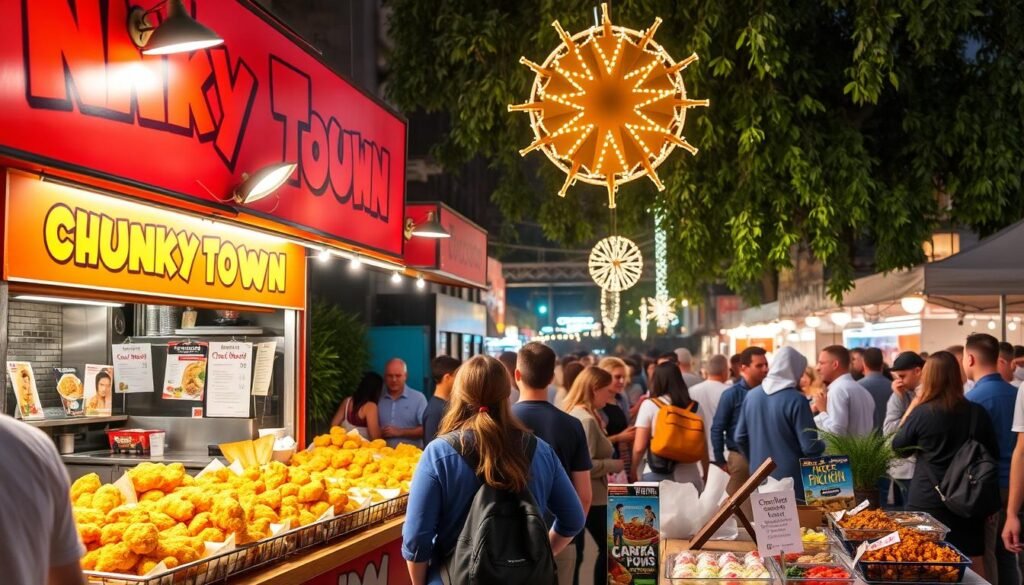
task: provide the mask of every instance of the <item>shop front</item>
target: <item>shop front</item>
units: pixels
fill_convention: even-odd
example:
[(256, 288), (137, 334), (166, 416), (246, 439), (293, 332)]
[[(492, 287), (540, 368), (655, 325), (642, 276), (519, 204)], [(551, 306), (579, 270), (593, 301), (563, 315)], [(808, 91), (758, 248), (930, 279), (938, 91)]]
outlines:
[[(254, 2), (201, 0), (187, 3), (144, 1), (137, 7), (107, 0), (0, 1), (6, 17), (0, 23), (0, 192), (3, 214), (2, 281), (0, 285), (0, 350), (5, 355), (0, 409), (48, 432), (58, 444), (72, 478), (96, 475), (102, 484), (112, 483), (143, 463), (180, 464), (194, 477), (216, 458), (250, 461), (220, 447), (266, 434), (292, 438), (300, 450), (312, 440), (305, 428), (308, 328), (308, 262), (335, 255), (388, 271), (404, 271), (404, 189), (406, 126), (402, 118), (334, 73), (313, 49)], [(328, 504), (326, 488), (322, 504), (305, 506), (286, 524), (283, 508), (274, 512), (278, 546), (241, 547), (248, 540), (270, 543), (269, 527), (235, 534), (244, 558), (266, 564), (305, 548), (318, 551), (322, 573), (395, 543), (403, 501), (338, 492)], [(155, 50), (160, 25), (184, 17), (208, 27), (218, 42), (202, 49), (168, 53)], [(213, 561), (184, 562), (168, 580), (214, 570)], [(122, 500), (144, 496), (137, 481), (120, 487)], [(305, 573), (278, 577), (293, 584), (318, 577)], [(380, 488), (401, 488), (403, 482), (380, 476)], [(350, 531), (372, 525), (371, 532), (345, 538)], [(138, 39), (138, 23), (156, 32)], [(323, 507), (339, 514), (331, 524), (326, 519)], [(232, 561), (230, 571), (247, 568), (250, 564)], [(144, 572), (142, 559), (129, 572)], [(363, 510), (358, 522), (345, 515)], [(91, 554), (101, 545), (87, 542)]]

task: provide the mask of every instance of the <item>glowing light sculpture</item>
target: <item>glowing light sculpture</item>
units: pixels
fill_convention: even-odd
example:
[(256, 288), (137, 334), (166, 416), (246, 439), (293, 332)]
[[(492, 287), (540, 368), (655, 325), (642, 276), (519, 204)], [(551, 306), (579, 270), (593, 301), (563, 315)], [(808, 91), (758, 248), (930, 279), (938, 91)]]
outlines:
[(595, 283), (603, 290), (611, 292), (621, 292), (627, 290), (636, 284), (641, 276), (643, 265), (642, 256), (640, 250), (636, 244), (627, 238), (613, 235), (600, 240), (593, 248), (589, 257), (588, 265), (590, 274)]
[(608, 187), (608, 207), (614, 209), (617, 186), (646, 175), (660, 191), (665, 189), (655, 170), (678, 145), (694, 155), (698, 149), (687, 142), (683, 134), (687, 109), (709, 105), (709, 101), (687, 98), (682, 71), (699, 58), (695, 53), (678, 63), (652, 38), (662, 20), (658, 17), (646, 32), (611, 24), (607, 4), (602, 3), (601, 24), (570, 36), (556, 20), (553, 24), (563, 42), (539, 65), (523, 57), (519, 61), (536, 72), (528, 103), (509, 105), (509, 111), (528, 112), (535, 140), (520, 152), (521, 156), (539, 148), (567, 177), (558, 194), (563, 197), (576, 180)]
[(601, 322), (603, 329), (612, 332), (617, 324), (620, 312), (620, 294), (616, 291), (611, 291), (601, 288)]

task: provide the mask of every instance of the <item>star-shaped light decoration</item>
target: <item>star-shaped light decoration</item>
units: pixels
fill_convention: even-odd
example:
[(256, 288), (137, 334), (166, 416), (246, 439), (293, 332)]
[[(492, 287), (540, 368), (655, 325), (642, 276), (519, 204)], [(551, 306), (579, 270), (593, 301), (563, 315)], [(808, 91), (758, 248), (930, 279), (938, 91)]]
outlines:
[(651, 317), (655, 322), (658, 328), (663, 329), (667, 329), (678, 316), (676, 312), (675, 299), (658, 296), (651, 298), (647, 298), (647, 307)]
[(642, 255), (637, 245), (629, 239), (614, 235), (602, 239), (593, 247), (588, 260), (588, 266), (591, 277), (600, 288), (612, 292), (619, 292), (627, 290), (636, 284), (641, 277), (643, 266)]
[(649, 29), (642, 31), (612, 25), (606, 4), (602, 3), (602, 24), (569, 36), (555, 20), (554, 25), (562, 41), (540, 66), (523, 57), (520, 61), (536, 73), (528, 103), (509, 106), (509, 111), (528, 111), (535, 139), (521, 154), (539, 149), (568, 176), (558, 195), (564, 197), (568, 188), (577, 180), (608, 187), (609, 208), (615, 208), (616, 186), (647, 175), (660, 191), (665, 189), (655, 170), (678, 145), (695, 155), (698, 150), (683, 138), (686, 110), (696, 106), (709, 106), (709, 100), (688, 99), (681, 72), (698, 58), (695, 53), (678, 63), (652, 38), (662, 20), (657, 17)]

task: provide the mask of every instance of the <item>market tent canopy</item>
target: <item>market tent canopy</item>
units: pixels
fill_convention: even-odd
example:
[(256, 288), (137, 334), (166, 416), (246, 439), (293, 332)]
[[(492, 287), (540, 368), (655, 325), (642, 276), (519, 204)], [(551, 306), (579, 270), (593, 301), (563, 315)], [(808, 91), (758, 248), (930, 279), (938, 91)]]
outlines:
[(1024, 262), (1021, 258), (1024, 247), (1024, 219), (987, 238), (974, 247), (944, 260), (919, 266), (909, 270), (869, 276), (855, 280), (855, 288), (844, 296), (844, 306), (880, 305), (898, 303), (902, 297), (914, 294), (925, 294), (930, 302), (958, 310), (983, 312), (998, 310), (1000, 295), (1006, 295), (1006, 308), (1024, 308)]

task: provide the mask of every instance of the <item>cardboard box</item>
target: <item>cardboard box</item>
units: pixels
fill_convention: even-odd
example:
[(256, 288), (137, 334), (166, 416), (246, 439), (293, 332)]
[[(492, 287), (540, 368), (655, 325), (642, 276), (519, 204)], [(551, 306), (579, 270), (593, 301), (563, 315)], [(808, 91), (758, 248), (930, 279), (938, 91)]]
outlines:
[(655, 585), (659, 582), (660, 516), (658, 483), (640, 483), (628, 485), (608, 485), (608, 585)]

